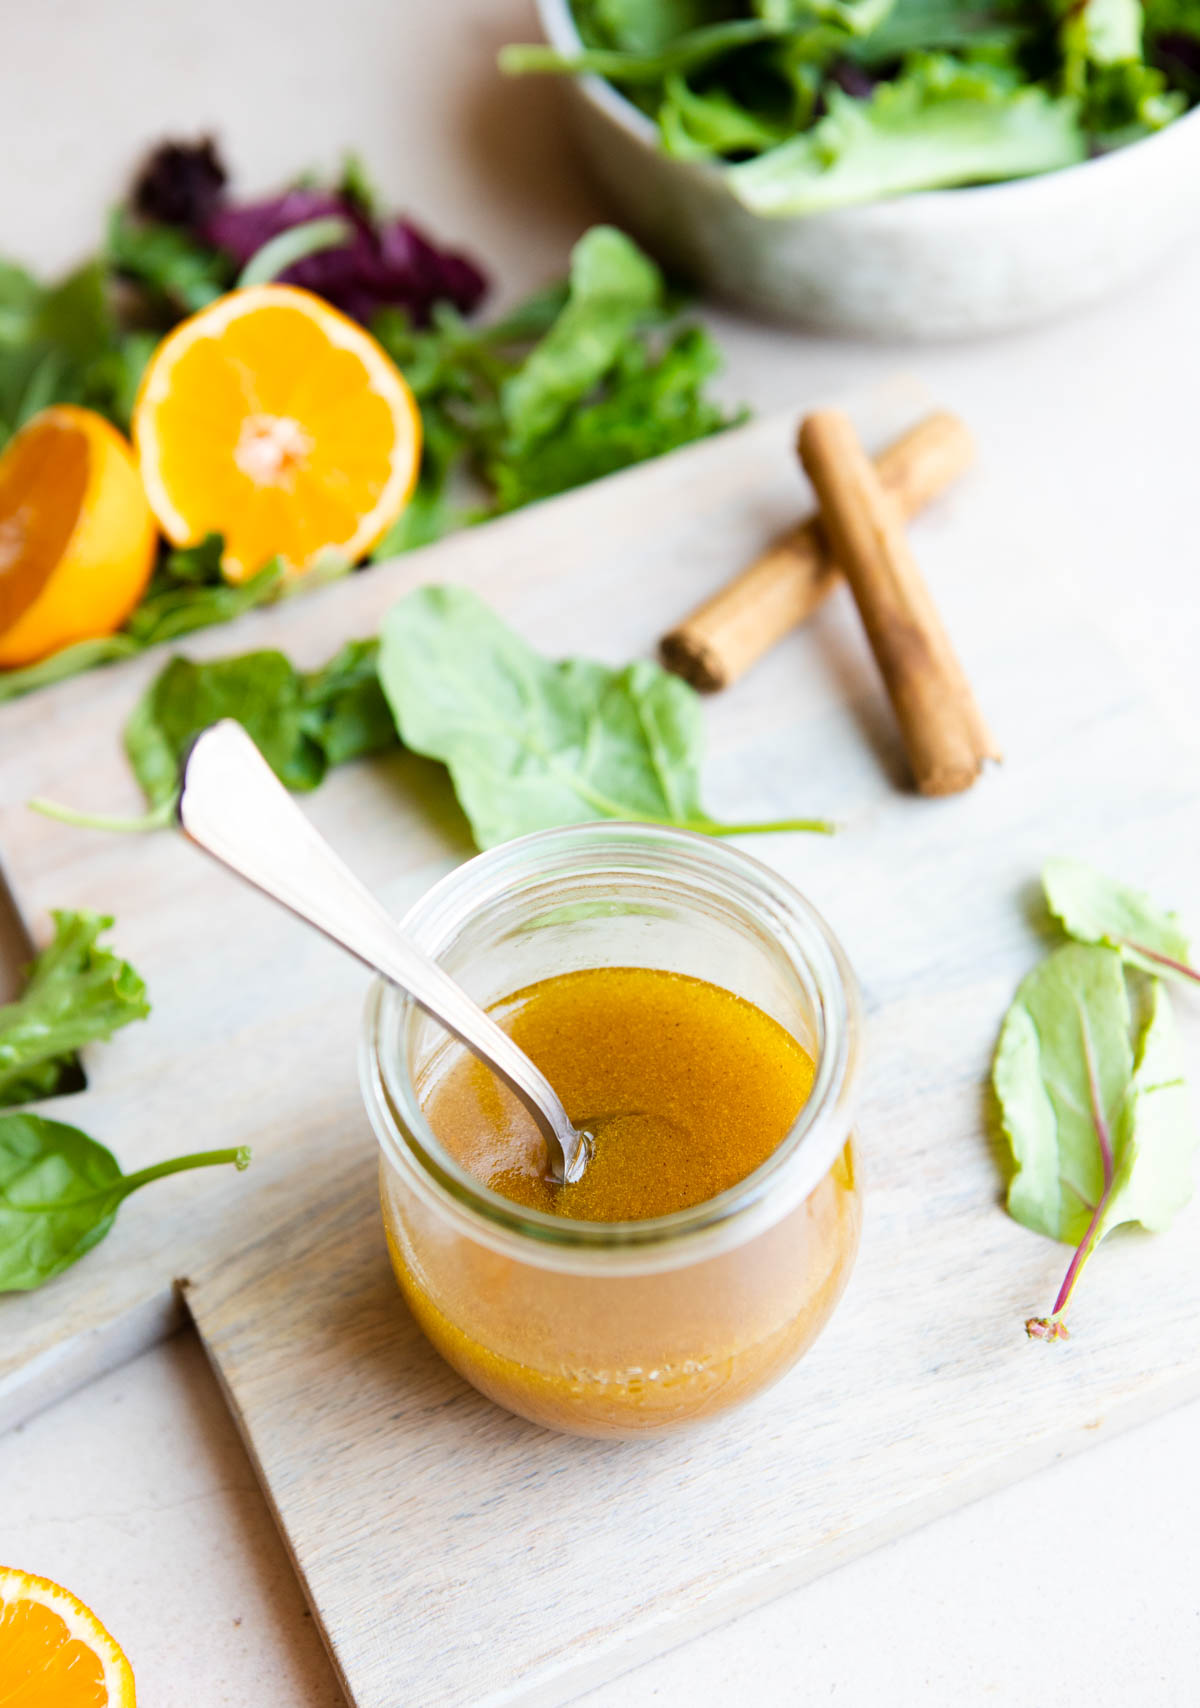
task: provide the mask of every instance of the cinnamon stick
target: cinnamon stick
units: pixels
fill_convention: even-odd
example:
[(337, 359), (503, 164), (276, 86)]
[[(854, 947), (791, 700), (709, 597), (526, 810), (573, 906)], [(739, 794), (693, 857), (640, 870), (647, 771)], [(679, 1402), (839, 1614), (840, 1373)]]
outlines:
[(908, 544), (898, 506), (885, 490), (847, 415), (828, 409), (809, 416), (800, 426), (799, 452), (819, 500), (821, 517), (835, 557), (846, 574), (897, 717), (918, 789), (929, 796), (956, 793), (972, 785), (986, 758), (1000, 759), (1000, 752), (983, 718)]
[[(719, 689), (731, 684), (789, 631), (807, 619), (830, 593), (839, 576), (818, 517), (811, 516), (779, 537), (765, 553), (664, 637), (660, 652), (667, 667), (701, 689)], [(874, 463), (879, 475), (906, 518), (911, 518), (958, 477), (973, 460), (973, 443), (964, 422), (948, 412), (935, 412), (885, 448)]]

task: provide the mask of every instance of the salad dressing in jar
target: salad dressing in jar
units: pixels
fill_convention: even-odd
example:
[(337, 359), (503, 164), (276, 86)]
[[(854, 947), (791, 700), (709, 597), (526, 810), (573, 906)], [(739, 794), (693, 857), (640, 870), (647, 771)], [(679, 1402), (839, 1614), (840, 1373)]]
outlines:
[(550, 1079), (575, 1124), (594, 1134), (595, 1150), (580, 1181), (563, 1187), (548, 1179), (544, 1146), (524, 1106), (397, 990), (377, 985), (368, 1007), (363, 1086), (382, 1149), (381, 1188), (389, 1249), (406, 1302), (435, 1348), (478, 1389), (514, 1412), (552, 1428), (596, 1436), (638, 1436), (700, 1420), (750, 1397), (791, 1366), (824, 1325), (844, 1287), (857, 1249), (861, 1206), (849, 1123), (858, 1021), (852, 976), (824, 923), (781, 878), (724, 844), (658, 827), (603, 823), (544, 833), (484, 854), (442, 881), (410, 914), (405, 928), (490, 1010)]

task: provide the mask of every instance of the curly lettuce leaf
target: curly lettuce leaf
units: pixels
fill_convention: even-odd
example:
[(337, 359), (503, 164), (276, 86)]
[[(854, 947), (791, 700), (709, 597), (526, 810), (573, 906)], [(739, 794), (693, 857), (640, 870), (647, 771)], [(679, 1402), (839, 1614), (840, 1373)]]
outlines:
[(854, 99), (833, 88), (827, 93), (827, 113), (807, 132), (754, 159), (728, 169), (728, 183), (745, 206), (764, 216), (781, 217), (808, 214), (931, 188), (1028, 176), (1073, 164), (1086, 157), (1087, 147), (1076, 100), (1053, 97), (1037, 86), (1022, 85), (1013, 74), (981, 64), (968, 65), (944, 55), (915, 57), (896, 81), (879, 84), (868, 100)]
[(97, 940), (113, 925), (113, 918), (83, 911), (55, 911), (52, 916), (56, 935), (32, 964), (22, 997), (0, 1008), (0, 1107), (56, 1095), (78, 1077), (75, 1053), (86, 1044), (108, 1038), (121, 1027), (150, 1013), (144, 983), (132, 967)]

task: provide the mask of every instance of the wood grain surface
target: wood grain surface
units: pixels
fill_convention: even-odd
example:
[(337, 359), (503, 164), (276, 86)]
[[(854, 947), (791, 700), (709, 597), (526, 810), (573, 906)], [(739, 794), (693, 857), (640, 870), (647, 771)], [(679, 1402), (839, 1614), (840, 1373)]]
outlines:
[[(1194, 1206), (1166, 1236), (1117, 1233), (1095, 1256), (1071, 1310), (1072, 1341), (1051, 1347), (1026, 1340), (1023, 1319), (1050, 1306), (1069, 1253), (1002, 1214), (1003, 1170), (986, 1076), (1000, 1019), (1016, 984), (1054, 934), (1038, 895), (1037, 870), (1051, 852), (1086, 856), (1200, 920), (1200, 768), (1125, 657), (1119, 614), (1093, 610), (1085, 562), (1043, 552), (1021, 530), (1020, 446), (1009, 446), (912, 528), (912, 543), (1006, 760), (965, 796), (934, 802), (911, 794), (895, 725), (845, 590), (709, 711), (715, 808), (831, 811), (845, 827), (837, 839), (779, 838), (752, 847), (814, 899), (842, 938), (864, 984), (868, 1029), (860, 1134), (868, 1189), (863, 1251), (845, 1300), (821, 1341), (790, 1377), (747, 1409), (683, 1437), (626, 1445), (557, 1438), (507, 1416), (468, 1389), (424, 1344), (394, 1291), (376, 1213), (372, 1145), (349, 1088), (348, 1042), (332, 1035), (322, 1113), (302, 1123), (304, 1185), (240, 1255), (193, 1268), (186, 1298), (269, 1493), (354, 1708), (493, 1708), (557, 1704), (641, 1659), (1031, 1469), (1200, 1392), (1200, 1214)], [(516, 553), (499, 580), (481, 556), (473, 574), (537, 640), (617, 654), (647, 649), (686, 587), (701, 596), (753, 550), (747, 506), (776, 424), (758, 440), (726, 441), (610, 489), (611, 511), (588, 494), (552, 568)], [(379, 883), (388, 866), (349, 779), (335, 779), (313, 807), (344, 844), (369, 850), (368, 876)], [(675, 480), (691, 458), (697, 478), (633, 527), (624, 498)], [(1193, 1073), (1200, 1053), (1200, 1003), (1181, 992), (1177, 1003)], [(263, 1080), (263, 1112), (294, 1101), (278, 1077), (281, 1054)], [(457, 851), (426, 827), (427, 870)], [(509, 524), (538, 552), (544, 517)], [(743, 481), (710, 490), (738, 461)]]
[[(34, 794), (99, 811), (140, 812), (141, 798), (121, 752), (120, 734), (130, 708), (167, 653), (163, 650), (0, 707), (0, 863), (35, 941), (47, 938), (51, 907), (88, 907), (117, 916), (112, 940), (146, 978), (154, 1013), (86, 1054), (87, 1090), (39, 1106), (103, 1139), (128, 1170), (188, 1149), (249, 1142), (255, 1161), (245, 1176), (216, 1170), (169, 1179), (124, 1205), (112, 1236), (81, 1265), (38, 1293), (0, 1297), (0, 1429), (160, 1337), (180, 1320), (174, 1283), (284, 1224), (308, 1190), (321, 1195), (367, 1143), (354, 1066), (365, 976), (352, 962), (232, 881), (169, 831), (137, 838), (69, 827), (26, 810)], [(427, 579), (471, 583), (548, 652), (584, 651), (614, 662), (652, 651), (661, 632), (812, 505), (793, 452), (796, 412), (750, 426), (182, 642), (177, 649), (197, 658), (278, 645), (305, 668), (323, 662), (345, 638), (372, 633), (398, 595)], [(434, 879), (474, 851), (442, 768), (401, 754), (336, 771), (306, 803), (314, 820), (391, 907), (402, 912)], [(837, 779), (759, 741), (755, 700), (732, 696), (711, 706), (710, 809), (726, 817), (760, 815), (785, 783), (793, 812), (845, 811), (855, 798), (852, 777)], [(797, 653), (785, 650), (763, 665), (756, 692), (787, 697), (789, 720), (827, 717), (841, 695), (829, 674), (842, 668), (832, 652), (817, 675), (796, 676)], [(858, 399), (856, 414), (868, 442), (878, 447), (931, 407), (921, 388), (900, 381)], [(852, 712), (841, 709), (842, 743), (857, 751)], [(878, 769), (869, 749), (855, 761), (866, 777)]]

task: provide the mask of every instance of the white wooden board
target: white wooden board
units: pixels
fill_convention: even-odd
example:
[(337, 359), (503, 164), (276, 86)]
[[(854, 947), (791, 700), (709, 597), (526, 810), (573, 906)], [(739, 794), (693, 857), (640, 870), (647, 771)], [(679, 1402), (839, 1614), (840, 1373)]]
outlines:
[[(147, 979), (154, 1014), (87, 1054), (88, 1090), (41, 1106), (106, 1141), (129, 1170), (175, 1152), (249, 1142), (256, 1158), (248, 1174), (205, 1172), (165, 1181), (123, 1207), (115, 1233), (78, 1268), (34, 1295), (0, 1297), (0, 1429), (161, 1336), (179, 1320), (174, 1280), (239, 1249), (292, 1214), (306, 1190), (322, 1193), (366, 1143), (354, 1062), (365, 976), (354, 964), (237, 885), (169, 832), (137, 838), (67, 827), (26, 810), (33, 794), (100, 810), (140, 812), (141, 800), (121, 752), (120, 733), (129, 709), (166, 654), (160, 652), (0, 707), (0, 861), (34, 938), (45, 940), (51, 907), (90, 907), (117, 917), (113, 941)], [(797, 517), (807, 500), (791, 447), (795, 416), (766, 420), (223, 627), (189, 637), (178, 649), (199, 657), (278, 645), (304, 667), (323, 662), (345, 638), (372, 633), (395, 598), (424, 579), (469, 581), (546, 650), (590, 652), (618, 662), (652, 648), (660, 631)], [(441, 767), (399, 755), (337, 771), (309, 801), (312, 817), (397, 912), (473, 848)], [(711, 801), (725, 817), (765, 810), (774, 785), (769, 747), (740, 753), (755, 731), (752, 701), (733, 697), (712, 707)], [(859, 401), (863, 432), (878, 443), (930, 406), (919, 388), (899, 382)], [(788, 755), (787, 778), (797, 808), (849, 809), (859, 787), (846, 775), (829, 795), (800, 754)], [(791, 709), (827, 717), (838, 695), (827, 675), (790, 687)], [(795, 662), (781, 655), (757, 679), (770, 693), (789, 683)], [(850, 715), (840, 712), (844, 743), (857, 747)], [(870, 755), (858, 755), (860, 773), (875, 777)]]
[[(862, 1256), (844, 1303), (813, 1353), (768, 1396), (690, 1436), (629, 1445), (582, 1442), (537, 1431), (481, 1400), (431, 1353), (401, 1307), (382, 1249), (369, 1144), (291, 1220), (245, 1253), (193, 1279), (188, 1302), (263, 1477), (346, 1690), (355, 1707), (547, 1708), (668, 1646), (989, 1489), (1200, 1391), (1200, 1212), (1192, 1209), (1168, 1236), (1115, 1235), (1094, 1259), (1071, 1310), (1072, 1341), (1052, 1348), (1025, 1339), (1023, 1319), (1050, 1306), (1069, 1253), (1010, 1222), (1000, 1208), (1002, 1173), (986, 1076), (998, 1024), (1016, 983), (1051, 936), (1035, 881), (1046, 854), (1073, 851), (1140, 882), (1200, 920), (1200, 772), (1121, 655), (1119, 634), (1096, 626), (1075, 564), (1043, 558), (1024, 534), (1011, 482), (985, 467), (914, 538), (1008, 760), (966, 796), (939, 803), (913, 798), (852, 611), (842, 597), (712, 709), (714, 798), (757, 809), (828, 808), (847, 825), (834, 842), (789, 837), (754, 847), (814, 897), (843, 938), (865, 986), (869, 1034), (861, 1130), (868, 1194)], [(670, 533), (589, 563), (613, 590), (596, 635), (644, 647), (671, 612), (678, 553), (702, 535)], [(1200, 1001), (1178, 998), (1193, 1071), (1200, 1053)]]
[[(101, 808), (137, 805), (115, 739), (130, 702), (158, 661), (141, 661), (0, 711), (0, 848), (27, 914), (55, 905), (105, 907), (120, 916), (116, 940), (148, 977), (155, 1017), (88, 1057), (89, 1089), (56, 1109), (108, 1140), (130, 1167), (199, 1143), (253, 1142), (249, 1174), (175, 1179), (130, 1202), (106, 1246), (42, 1294), (0, 1301), (0, 1389), (11, 1416), (167, 1325), (178, 1276), (278, 1514), (355, 1708), (559, 1702), (620, 1668), (1082, 1442), (1200, 1391), (1200, 1273), (1194, 1212), (1168, 1237), (1116, 1237), (1095, 1260), (1072, 1313), (1073, 1341), (1053, 1349), (1025, 1341), (1021, 1321), (1050, 1303), (1067, 1254), (1005, 1218), (985, 1080), (998, 1019), (1045, 932), (1032, 881), (1047, 852), (1078, 852), (1140, 881), (1200, 918), (1198, 769), (1120, 659), (1120, 635), (1095, 626), (1068, 561), (1045, 561), (1024, 537), (1012, 479), (985, 467), (916, 527), (917, 549), (1009, 760), (964, 798), (928, 803), (909, 794), (893, 726), (852, 611), (842, 596), (709, 709), (708, 801), (721, 816), (828, 811), (846, 826), (838, 839), (780, 838), (753, 847), (801, 885), (836, 925), (863, 980), (870, 1023), (862, 1136), (870, 1195), (861, 1262), (832, 1327), (795, 1373), (755, 1405), (690, 1437), (627, 1446), (569, 1441), (531, 1429), (477, 1398), (424, 1347), (389, 1281), (373, 1201), (373, 1146), (358, 1098), (354, 1058), (363, 976), (168, 834), (136, 842), (56, 826), (21, 810), (33, 791)], [(546, 650), (633, 656), (793, 517), (799, 504), (789, 419), (768, 421), (188, 644), (196, 655), (278, 643), (307, 665), (375, 623), (400, 590), (432, 576), (469, 580)], [(463, 826), (437, 768), (400, 757), (335, 773), (309, 803), (313, 818), (395, 908), (469, 851)], [(876, 439), (924, 406), (902, 388), (865, 406)], [(1194, 1058), (1198, 1004), (1181, 1003)]]

